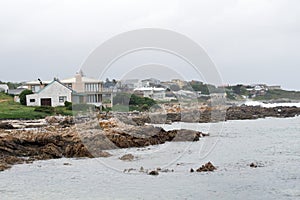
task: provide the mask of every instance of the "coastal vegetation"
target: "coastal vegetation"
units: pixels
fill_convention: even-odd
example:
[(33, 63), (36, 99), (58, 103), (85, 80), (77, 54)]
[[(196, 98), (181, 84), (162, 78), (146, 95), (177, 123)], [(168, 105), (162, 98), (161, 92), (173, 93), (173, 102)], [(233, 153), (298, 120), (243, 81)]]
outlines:
[(132, 111), (136, 110), (137, 111), (147, 111), (153, 106), (158, 103), (156, 101), (150, 98), (146, 97), (141, 97), (137, 95), (133, 94), (132, 95), (127, 93), (118, 93), (113, 99), (113, 105), (112, 110), (115, 111), (122, 111), (120, 112)]
[(48, 107), (29, 107), (16, 102), (14, 102), (13, 97), (3, 93), (0, 93), (0, 119), (40, 119), (50, 115), (59, 115), (57, 114), (66, 115), (72, 115), (72, 111), (66, 109), (66, 107), (54, 107), (56, 108)]
[(26, 99), (26, 95), (29, 95), (34, 93), (30, 90), (25, 89), (27, 90), (22, 91), (19, 96), (20, 100), (20, 102), (21, 104), (26, 106), (27, 104)]
[(267, 91), (265, 95), (263, 96), (258, 96), (253, 99), (255, 100), (274, 100), (283, 99), (296, 100), (300, 100), (300, 92), (298, 91), (293, 91), (281, 90), (277, 89), (275, 90), (271, 90)]

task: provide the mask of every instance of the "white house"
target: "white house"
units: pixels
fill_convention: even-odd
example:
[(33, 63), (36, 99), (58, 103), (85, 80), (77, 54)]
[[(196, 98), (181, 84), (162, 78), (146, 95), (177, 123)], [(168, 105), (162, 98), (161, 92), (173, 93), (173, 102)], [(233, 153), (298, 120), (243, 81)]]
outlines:
[(7, 84), (0, 84), (0, 93), (2, 91), (6, 93), (8, 92), (9, 88)]
[[(80, 71), (73, 77), (61, 80), (58, 82), (62, 84), (73, 91), (72, 96), (72, 97), (69, 101), (75, 103), (85, 103), (92, 104), (98, 106), (102, 105), (103, 85), (102, 81), (96, 79), (90, 78), (85, 76), (82, 71)], [(35, 93), (38, 93), (52, 83), (51, 81), (44, 81), (40, 80), (38, 81), (31, 81), (26, 83), (26, 86)], [(55, 90), (51, 92), (53, 92), (55, 95), (56, 91)], [(51, 105), (54, 106), (56, 105)]]
[(50, 83), (46, 86), (34, 94), (28, 95), (26, 97), (27, 106), (54, 106), (52, 107), (60, 106), (64, 106), (64, 102), (67, 101), (71, 102), (72, 100), (72, 96), (73, 90), (55, 79)]
[(134, 92), (141, 92), (143, 95), (143, 97), (147, 97), (157, 100), (161, 100), (165, 99), (166, 95), (165, 92), (165, 88), (146, 87), (140, 87), (142, 88), (138, 88), (134, 89)]

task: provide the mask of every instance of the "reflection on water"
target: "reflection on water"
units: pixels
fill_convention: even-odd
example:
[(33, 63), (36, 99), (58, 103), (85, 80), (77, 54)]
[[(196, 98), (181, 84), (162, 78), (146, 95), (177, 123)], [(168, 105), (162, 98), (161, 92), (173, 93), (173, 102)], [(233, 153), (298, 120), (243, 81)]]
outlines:
[[(108, 158), (86, 159), (65, 159), (41, 161), (26, 165), (16, 165), (11, 169), (0, 173), (0, 199), (153, 199), (157, 198), (162, 199), (265, 199), (300, 199), (300, 117), (284, 119), (266, 119), (239, 121), (229, 121), (224, 124), (223, 131), (220, 135), (204, 138), (197, 142), (192, 143), (182, 142), (173, 142), (151, 147), (115, 150), (110, 152), (115, 156)], [(123, 173), (123, 169), (140, 169), (141, 165), (145, 169), (154, 169), (158, 167), (173, 169), (174, 172), (161, 173), (157, 176), (150, 176), (134, 170), (129, 173)], [(189, 173), (191, 167), (195, 169), (210, 160), (218, 169), (211, 173)], [(204, 143), (209, 144), (214, 138), (218, 138), (216, 147), (204, 158), (202, 156)], [(126, 153), (133, 153), (137, 158), (131, 162), (124, 162), (117, 158)], [(180, 124), (201, 130), (208, 130), (209, 124), (193, 125)], [(254, 168), (248, 167), (251, 162), (257, 163), (262, 167)], [(65, 166), (64, 163), (71, 163)]]

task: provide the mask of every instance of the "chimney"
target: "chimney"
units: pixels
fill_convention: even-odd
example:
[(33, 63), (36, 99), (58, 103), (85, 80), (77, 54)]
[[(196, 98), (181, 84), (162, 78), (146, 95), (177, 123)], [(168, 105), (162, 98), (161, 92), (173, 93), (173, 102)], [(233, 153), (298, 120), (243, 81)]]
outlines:
[(75, 79), (74, 90), (77, 92), (84, 92), (84, 83), (82, 81), (83, 73), (81, 70), (75, 74)]
[(40, 87), (41, 89), (44, 88), (44, 84), (42, 82), (40, 78), (38, 78), (38, 80), (40, 83)]

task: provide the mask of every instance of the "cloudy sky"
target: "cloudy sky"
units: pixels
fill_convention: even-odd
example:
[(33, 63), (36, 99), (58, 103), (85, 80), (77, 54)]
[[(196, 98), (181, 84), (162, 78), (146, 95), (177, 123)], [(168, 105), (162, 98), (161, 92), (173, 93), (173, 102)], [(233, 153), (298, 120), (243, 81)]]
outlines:
[(299, 80), (300, 70), (300, 0), (197, 0), (193, 1), (175, 0), (130, 0), (126, 1), (120, 0), (20, 0), (0, 0), (0, 80), (9, 81), (16, 81), (33, 80), (39, 77), (45, 80), (55, 77), (65, 78), (71, 76), (80, 69), (83, 62), (94, 49), (105, 41), (116, 35), (126, 31), (143, 28), (160, 28), (172, 30), (187, 36), (203, 47), (216, 65), (222, 77), (224, 83), (234, 84), (239, 83), (257, 83), (278, 84), (287, 89), (295, 89), (300, 90)]

